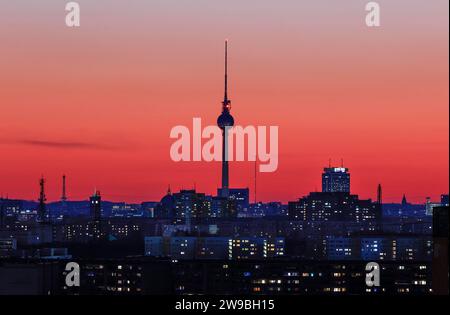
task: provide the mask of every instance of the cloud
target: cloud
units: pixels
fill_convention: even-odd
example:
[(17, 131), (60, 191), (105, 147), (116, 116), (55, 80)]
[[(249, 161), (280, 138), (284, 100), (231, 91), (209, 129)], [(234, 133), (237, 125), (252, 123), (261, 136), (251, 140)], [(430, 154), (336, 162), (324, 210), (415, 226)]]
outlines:
[(87, 149), (108, 150), (116, 150), (121, 148), (115, 146), (107, 145), (99, 143), (75, 142), (63, 141), (36, 140), (27, 139), (23, 140), (19, 140), (15, 143), (32, 146), (52, 148), (61, 149)]

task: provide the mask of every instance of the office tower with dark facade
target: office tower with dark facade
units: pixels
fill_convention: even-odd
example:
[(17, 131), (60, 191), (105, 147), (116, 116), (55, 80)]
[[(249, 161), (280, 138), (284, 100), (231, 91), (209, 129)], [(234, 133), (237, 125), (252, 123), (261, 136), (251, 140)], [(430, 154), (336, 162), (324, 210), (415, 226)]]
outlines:
[(92, 238), (96, 240), (100, 239), (103, 235), (102, 230), (101, 214), (102, 209), (100, 192), (95, 190), (94, 194), (90, 198), (90, 217), (92, 221), (92, 227), (89, 234), (90, 234)]
[(350, 173), (348, 172), (348, 168), (340, 167), (325, 167), (322, 176), (322, 192), (345, 192), (350, 193)]
[(95, 221), (99, 221), (101, 218), (101, 199), (100, 192), (95, 190), (94, 195), (93, 194), (90, 198), (90, 215), (91, 219)]

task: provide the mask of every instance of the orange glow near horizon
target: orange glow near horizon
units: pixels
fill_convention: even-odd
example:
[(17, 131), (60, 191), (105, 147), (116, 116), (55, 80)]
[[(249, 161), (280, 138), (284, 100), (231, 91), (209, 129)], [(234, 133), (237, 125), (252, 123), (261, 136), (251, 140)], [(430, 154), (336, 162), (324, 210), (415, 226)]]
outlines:
[[(202, 117), (202, 123), (214, 125), (221, 110), (223, 94), (223, 39), (228, 37), (229, 79), (229, 96), (236, 125), (279, 125), (279, 167), (275, 173), (257, 173), (257, 192), (259, 201), (283, 201), (294, 200), (321, 187), (321, 171), (331, 157), (333, 164), (340, 165), (341, 157), (350, 170), (352, 192), (364, 198), (375, 198), (377, 186), (381, 182), (385, 202), (399, 202), (404, 192), (409, 202), (423, 203), (428, 195), (434, 200), (449, 190), (449, 101), (448, 0), (425, 0), (379, 1), (382, 12), (380, 29), (368, 29), (364, 23), (366, 1), (284, 1), (282, 5), (273, 1), (261, 0), (212, 2), (207, 0), (95, 1), (79, 0), (81, 8), (81, 28), (73, 29), (64, 26), (64, 6), (48, 0), (32, 2), (17, 0), (0, 5), (0, 40), (2, 51), (0, 62), (0, 194), (14, 198), (37, 199), (41, 173), (47, 178), (47, 194), (50, 201), (61, 197), (62, 174), (66, 174), (69, 200), (87, 199), (96, 186), (107, 200), (135, 202), (161, 199), (170, 183), (172, 190), (195, 187), (202, 192), (215, 193), (220, 184), (220, 162), (174, 162), (170, 159), (169, 150), (173, 140), (169, 138), (170, 129), (177, 125), (192, 126), (192, 117)], [(253, 202), (254, 166), (253, 162), (230, 162), (230, 187), (250, 187)]]

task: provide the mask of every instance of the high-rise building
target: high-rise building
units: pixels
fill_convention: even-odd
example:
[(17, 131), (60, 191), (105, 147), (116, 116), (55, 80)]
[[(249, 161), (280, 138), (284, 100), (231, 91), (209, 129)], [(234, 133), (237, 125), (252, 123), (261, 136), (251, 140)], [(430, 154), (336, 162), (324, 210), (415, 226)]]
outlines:
[(348, 168), (340, 167), (325, 167), (322, 176), (322, 192), (350, 192), (350, 173), (348, 172)]
[(100, 192), (96, 190), (94, 193), (95, 194), (90, 197), (90, 215), (91, 219), (95, 221), (99, 221), (101, 218), (101, 199)]

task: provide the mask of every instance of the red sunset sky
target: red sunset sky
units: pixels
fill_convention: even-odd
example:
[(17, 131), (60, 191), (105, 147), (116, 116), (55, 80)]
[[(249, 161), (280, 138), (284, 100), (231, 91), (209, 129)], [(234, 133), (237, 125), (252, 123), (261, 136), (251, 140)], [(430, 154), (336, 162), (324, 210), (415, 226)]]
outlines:
[[(321, 188), (321, 172), (330, 157), (336, 165), (342, 158), (351, 171), (352, 191), (364, 198), (375, 198), (378, 182), (383, 185), (384, 202), (399, 202), (404, 192), (412, 202), (424, 202), (426, 195), (438, 200), (440, 194), (448, 192), (449, 170), (449, 27), (449, 0), (381, 0), (381, 28), (368, 28), (365, 24), (365, 0), (282, 1), (256, 0), (176, 0), (127, 1), (115, 0), (78, 1), (81, 7), (81, 28), (73, 29), (65, 26), (65, 1), (0, 0), (0, 192), (15, 198), (37, 199), (38, 195), (38, 180), (42, 173), (47, 179), (48, 200), (57, 200), (61, 193), (60, 183), (63, 172), (68, 176), (68, 193), (70, 199), (86, 199), (96, 186), (107, 199), (128, 201), (159, 200), (170, 183), (173, 190), (195, 186), (200, 191), (213, 194), (220, 183), (220, 164), (199, 162), (174, 163), (169, 156), (171, 128), (176, 125), (192, 125), (192, 117), (201, 117), (204, 123), (213, 124), (220, 112), (223, 93), (223, 40), (229, 38), (230, 95), (235, 123), (241, 125), (279, 125), (279, 167), (275, 173), (258, 173), (258, 199), (289, 201)], [(230, 163), (231, 187), (253, 187), (253, 164)]]

